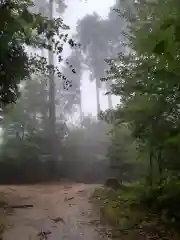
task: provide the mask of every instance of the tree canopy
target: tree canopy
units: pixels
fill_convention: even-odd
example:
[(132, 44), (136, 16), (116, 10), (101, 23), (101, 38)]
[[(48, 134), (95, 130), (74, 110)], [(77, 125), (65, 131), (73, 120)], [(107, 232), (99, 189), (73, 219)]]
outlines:
[(92, 15), (86, 15), (83, 19), (79, 21), (77, 28), (77, 34), (76, 38), (81, 42), (82, 50), (84, 54), (84, 62), (89, 68), (91, 75), (92, 80), (94, 79), (98, 79), (99, 84), (99, 88), (101, 83), (99, 79), (105, 75), (105, 71), (108, 70), (108, 64), (104, 61), (108, 58), (112, 58), (119, 52), (124, 50), (123, 42), (124, 38), (122, 33), (126, 27), (126, 21), (122, 18), (116, 16), (113, 9), (119, 8), (121, 4), (117, 1), (115, 5), (111, 8), (107, 19), (102, 19), (99, 15), (95, 13)]
[(56, 66), (49, 66), (45, 58), (42, 57), (37, 54), (27, 54), (27, 47), (30, 47), (34, 49), (49, 49), (53, 47), (49, 45), (48, 41), (51, 37), (54, 44), (52, 51), (59, 55), (59, 60), (62, 51), (64, 42), (68, 42), (73, 47), (75, 44), (72, 39), (68, 39), (68, 35), (63, 33), (63, 31), (68, 29), (61, 18), (50, 20), (39, 13), (33, 13), (31, 10), (33, 3), (28, 0), (11, 0), (9, 1), (3, 0), (0, 5), (1, 20), (0, 29), (1, 33), (0, 40), (1, 49), (0, 66), (0, 93), (2, 106), (15, 101), (19, 95), (19, 90), (18, 86), (21, 81), (29, 78), (31, 74), (44, 73), (48, 73), (49, 69), (53, 67), (53, 69), (61, 79), (63, 75)]
[(179, 2), (175, 0), (168, 0), (164, 2), (160, 1), (138, 1), (131, 6), (131, 15), (128, 11), (123, 13), (119, 9), (119, 14), (127, 19), (128, 25), (126, 36), (127, 48), (129, 51), (120, 54), (109, 62), (110, 70), (106, 79), (113, 80), (112, 93), (121, 97), (121, 104), (113, 111), (107, 111), (106, 116), (110, 113), (114, 120), (114, 125), (115, 131), (125, 123), (131, 133), (131, 136), (135, 139), (137, 150), (143, 163), (146, 167), (145, 175), (146, 183), (142, 201), (150, 203), (152, 207), (161, 212), (163, 210), (167, 211), (166, 217), (179, 224), (177, 201), (179, 198), (179, 157), (180, 147), (179, 143), (180, 131), (180, 113), (179, 109), (180, 103), (179, 86), (179, 68), (180, 64), (179, 60), (180, 40), (178, 36), (179, 22), (180, 13), (179, 6)]

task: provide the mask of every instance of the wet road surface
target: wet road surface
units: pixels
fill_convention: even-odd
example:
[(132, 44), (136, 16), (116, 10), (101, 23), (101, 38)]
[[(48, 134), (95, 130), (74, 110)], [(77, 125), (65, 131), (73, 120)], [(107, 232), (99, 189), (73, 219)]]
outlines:
[(104, 233), (102, 227), (99, 222), (99, 214), (93, 210), (92, 205), (89, 200), (89, 197), (94, 189), (99, 186), (95, 185), (75, 184), (64, 184), (35, 185), (25, 186), (0, 186), (0, 192), (3, 193), (7, 202), (12, 205), (27, 204), (34, 204), (33, 208), (16, 209), (7, 216), (7, 227), (3, 236), (3, 240), (12, 240), (16, 239), (21, 240), (44, 240), (42, 239), (51, 240), (97, 240), (102, 239), (106, 240), (109, 239)]

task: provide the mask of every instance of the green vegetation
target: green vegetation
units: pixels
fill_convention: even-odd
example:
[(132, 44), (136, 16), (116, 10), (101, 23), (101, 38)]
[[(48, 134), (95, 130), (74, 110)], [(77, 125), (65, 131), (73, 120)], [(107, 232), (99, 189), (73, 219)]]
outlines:
[(101, 219), (102, 224), (109, 224), (114, 227), (111, 232), (111, 236), (120, 239), (139, 239), (143, 238), (148, 239), (171, 239), (175, 240), (180, 238), (176, 231), (165, 224), (159, 213), (160, 212), (155, 212), (150, 209), (148, 210), (146, 206), (142, 204), (139, 196), (140, 190), (138, 186), (131, 185), (117, 191), (109, 190), (101, 188), (100, 189), (96, 189), (92, 197), (100, 207)]
[[(113, 111), (108, 111), (103, 115), (107, 120), (110, 113), (113, 117), (114, 131), (116, 132), (125, 125), (129, 131), (136, 147), (136, 154), (133, 153), (134, 159), (133, 164), (143, 169), (143, 174), (135, 176), (137, 181), (138, 177), (140, 182), (138, 188), (132, 185), (127, 198), (127, 203), (120, 204), (120, 210), (112, 212), (113, 206), (112, 202), (115, 198), (119, 205), (127, 192), (117, 193), (117, 197), (108, 192), (108, 201), (105, 205), (104, 211), (109, 219), (114, 215), (114, 222), (121, 221), (121, 209), (127, 205), (130, 209), (130, 213), (128, 223), (134, 222), (133, 216), (137, 211), (154, 221), (155, 218), (160, 219), (158, 226), (162, 224), (169, 229), (174, 229), (179, 230), (180, 222), (180, 214), (179, 203), (180, 199), (179, 158), (180, 146), (179, 142), (180, 130), (180, 124), (179, 103), (180, 95), (179, 80), (180, 52), (179, 23), (180, 17), (179, 2), (175, 0), (159, 1), (139, 1), (131, 5), (127, 12), (122, 13), (121, 9), (116, 11), (128, 20), (127, 48), (130, 50), (124, 54), (120, 54), (116, 59), (112, 59), (109, 63), (111, 67), (107, 79), (102, 80), (113, 80), (111, 92), (121, 97), (121, 104)], [(114, 153), (110, 155), (112, 162), (118, 159), (120, 166), (133, 158), (124, 156), (124, 149), (127, 141), (125, 139), (123, 147), (119, 147)], [(114, 136), (112, 140), (112, 146), (116, 149), (119, 139)], [(128, 175), (132, 175), (132, 168), (128, 166)], [(132, 191), (135, 204), (131, 202), (131, 195)], [(132, 153), (131, 145), (126, 152)], [(164, 237), (168, 233), (164, 231)], [(158, 224), (156, 222), (154, 230)]]
[[(56, 82), (61, 82), (61, 85), (66, 89), (70, 88), (71, 83), (53, 62), (51, 55), (48, 60), (45, 56), (47, 52), (55, 54), (60, 63), (63, 59), (61, 55), (66, 42), (71, 47), (76, 47), (77, 45), (72, 39), (68, 37), (67, 30), (70, 28), (64, 24), (61, 17), (50, 19), (47, 17), (51, 11), (50, 5), (47, 4), (44, 10), (41, 2), (35, 1), (35, 7), (32, 0), (5, 0), (0, 2), (0, 11), (2, 18), (0, 26), (1, 33), (0, 40), (0, 50), (1, 54), (0, 61), (0, 97), (1, 127), (3, 134), (1, 137), (2, 142), (0, 150), (0, 182), (5, 183), (34, 182), (53, 179), (57, 177), (59, 173), (54, 171), (59, 168), (59, 161), (62, 142), (68, 130), (66, 125), (63, 121), (66, 113), (70, 112), (74, 103), (74, 98), (67, 102), (67, 97), (62, 98), (62, 103), (65, 104), (65, 110), (63, 118), (59, 119), (55, 115), (55, 109), (58, 104), (59, 99), (56, 99), (56, 90), (51, 86)], [(64, 66), (75, 74), (75, 69), (66, 61), (68, 66)], [(65, 6), (63, 2), (57, 4), (63, 9)], [(60, 151), (56, 152), (55, 145), (60, 146)], [(55, 155), (56, 161), (53, 160)], [(39, 50), (40, 54), (36, 54)], [(52, 84), (48, 84), (50, 80)], [(59, 13), (62, 13), (59, 8)], [(50, 85), (48, 90), (47, 85)]]
[[(37, 54), (28, 54), (25, 47), (30, 47), (33, 49), (51, 49), (51, 47), (48, 43), (49, 38), (54, 38), (55, 35), (60, 37), (58, 33), (64, 29), (69, 28), (63, 24), (62, 19), (49, 20), (45, 17), (40, 14), (33, 13), (31, 9), (33, 5), (32, 1), (26, 0), (22, 0), (16, 1), (12, 0), (8, 1), (5, 0), (0, 3), (1, 22), (0, 29), (1, 33), (0, 42), (0, 53), (1, 51), (0, 64), (1, 68), (0, 75), (0, 85), (1, 89), (0, 93), (1, 99), (1, 104), (3, 108), (3, 106), (16, 101), (19, 95), (19, 89), (18, 85), (20, 81), (25, 80), (30, 77), (31, 74), (48, 73), (50, 67), (58, 71), (55, 66), (51, 66), (47, 63), (46, 59)], [(56, 49), (53, 49), (59, 56), (60, 52), (60, 47), (63, 43), (54, 40), (56, 44)]]
[[(23, 93), (11, 110), (8, 115), (5, 116), (2, 122), (3, 130), (3, 142), (0, 149), (0, 183), (33, 183), (57, 180), (64, 178), (76, 181), (90, 182), (99, 181), (99, 179), (105, 179), (108, 169), (108, 163), (103, 154), (104, 154), (108, 144), (108, 140), (106, 133), (109, 128), (108, 124), (104, 122), (97, 122), (91, 117), (85, 117), (82, 123), (83, 127), (75, 127), (69, 128), (61, 117), (56, 123), (56, 144), (58, 147), (56, 154), (56, 170), (55, 174), (52, 174), (52, 156), (51, 149), (46, 146), (50, 145), (49, 131), (47, 91), (45, 89), (44, 80), (38, 78), (26, 83)], [(69, 112), (69, 107), (66, 111)]]
[[(77, 70), (73, 68), (71, 63), (67, 62), (67, 66), (63, 70), (65, 74), (70, 67), (72, 73), (77, 73), (74, 86), (56, 67), (48, 63), (45, 57), (27, 54), (26, 47), (38, 50), (53, 50), (58, 56), (59, 62), (62, 61), (61, 54), (63, 50), (64, 43), (68, 42), (72, 47), (77, 45), (64, 33), (68, 28), (63, 22), (61, 18), (50, 20), (42, 15), (31, 12), (32, 2), (28, 0), (10, 1), (1, 1), (0, 8), (1, 18), (0, 53), (0, 97), (3, 134), (3, 142), (0, 153), (0, 182), (33, 182), (49, 180), (66, 176), (78, 175), (83, 172), (93, 179), (94, 171), (100, 176), (102, 163), (106, 165), (109, 158), (111, 168), (116, 170), (119, 178), (124, 182), (125, 186), (118, 191), (103, 189), (95, 191), (94, 196), (100, 200), (102, 216), (122, 234), (128, 233), (130, 239), (135, 238), (132, 234), (145, 234), (158, 239), (169, 238), (172, 232), (178, 232), (180, 225), (180, 163), (179, 159), (180, 151), (180, 85), (179, 81), (180, 73), (180, 15), (179, 0), (125, 1), (118, 2), (116, 11), (124, 21), (122, 25), (125, 31), (123, 35), (126, 39), (125, 44), (120, 42), (120, 33), (111, 29), (116, 22), (110, 10), (109, 21), (100, 19), (96, 15), (88, 16), (80, 21), (78, 31), (79, 37), (84, 43), (83, 54), (74, 51), (70, 57), (71, 62), (75, 62)], [(99, 91), (100, 87), (99, 78), (103, 74), (105, 62), (99, 65), (101, 58), (106, 58), (110, 51), (110, 60), (105, 59), (110, 68), (106, 77), (101, 81), (111, 81), (111, 93), (120, 97), (122, 103), (112, 110), (102, 113), (101, 117), (112, 124), (107, 124), (83, 117), (81, 111), (82, 126), (70, 130), (64, 123), (72, 112), (75, 104), (79, 107), (81, 103), (80, 94), (80, 79), (82, 75), (83, 66), (91, 68), (91, 78), (96, 80), (97, 100), (99, 99)], [(61, 87), (67, 88), (72, 87), (75, 94), (69, 98), (56, 93), (55, 84), (50, 84), (50, 92), (47, 89), (49, 70), (54, 70), (50, 80), (57, 83), (61, 78)], [(20, 82), (24, 84), (21, 96), (19, 86)], [(112, 127), (108, 139), (105, 132)], [(55, 111), (56, 107), (59, 107), (59, 119)], [(94, 38), (97, 32), (103, 32), (98, 36), (98, 40)], [(108, 146), (108, 151), (106, 159), (103, 155)], [(97, 101), (98, 113), (101, 104)], [(90, 26), (92, 31), (85, 32)], [(107, 28), (113, 31), (107, 34)], [(123, 52), (115, 56), (119, 50)], [(108, 105), (112, 105), (110, 97)], [(96, 165), (91, 164), (95, 159)], [(105, 36), (109, 39), (105, 43)], [(113, 36), (112, 41), (108, 37)]]

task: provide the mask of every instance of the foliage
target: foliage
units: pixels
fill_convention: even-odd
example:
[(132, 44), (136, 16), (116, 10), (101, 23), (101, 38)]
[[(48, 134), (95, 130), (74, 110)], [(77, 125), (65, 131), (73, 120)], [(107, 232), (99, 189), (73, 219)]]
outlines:
[(122, 46), (123, 37), (119, 29), (125, 29), (126, 24), (123, 18), (117, 18), (114, 14), (113, 8), (119, 7), (119, 1), (116, 1), (116, 3), (110, 11), (107, 19), (102, 19), (99, 15), (95, 14), (91, 15), (86, 15), (83, 19), (79, 21), (77, 29), (78, 33), (76, 37), (78, 38), (81, 43), (83, 53), (84, 57), (84, 62), (88, 67), (91, 72), (92, 76), (91, 75), (92, 80), (97, 78), (98, 82), (98, 86), (99, 88), (101, 83), (100, 78), (105, 74), (105, 70), (109, 67), (105, 61), (105, 59), (112, 57), (120, 51), (124, 51), (123, 44)]
[(57, 72), (58, 76), (62, 78), (63, 74), (59, 71), (57, 67), (48, 65), (46, 59), (36, 54), (29, 55), (26, 50), (27, 47), (31, 47), (34, 49), (50, 49), (52, 48), (49, 44), (49, 39), (51, 38), (54, 45), (52, 49), (59, 57), (62, 51), (64, 42), (68, 42), (72, 46), (76, 45), (72, 39), (68, 39), (67, 35), (62, 32), (69, 29), (63, 22), (61, 18), (50, 20), (38, 13), (33, 13), (31, 10), (33, 3), (29, 0), (21, 0), (17, 1), (13, 0), (5, 0), (0, 3), (1, 22), (0, 27), (1, 34), (0, 39), (1, 52), (0, 63), (0, 84), (1, 90), (0, 92), (2, 107), (7, 104), (16, 101), (19, 95), (19, 88), (18, 86), (21, 80), (28, 78), (30, 74), (48, 73), (50, 68), (51, 69)]
[[(127, 55), (123, 55), (118, 58), (118, 63), (112, 63), (112, 73), (117, 80), (113, 87), (113, 92), (122, 97), (122, 103), (114, 113), (116, 119), (119, 119), (119, 122), (127, 122), (132, 132), (132, 136), (136, 138), (139, 147), (146, 149), (159, 166), (159, 174), (162, 175), (162, 171), (164, 171), (170, 163), (170, 152), (174, 151), (176, 157), (177, 156), (178, 148), (178, 140), (179, 116), (178, 105), (179, 93), (177, 86), (178, 77), (164, 65), (162, 64), (162, 60), (166, 61), (169, 65), (169, 58), (164, 54), (162, 58), (159, 54), (154, 53), (153, 47), (155, 44), (152, 40), (155, 30), (158, 38), (159, 18), (161, 10), (161, 6), (157, 5), (155, 11), (151, 4), (147, 5), (151, 10), (149, 14), (153, 14), (152, 20), (149, 15), (141, 16), (142, 12), (148, 11), (140, 4), (136, 17), (139, 21), (130, 25), (131, 35), (131, 46), (133, 50)], [(146, 36), (148, 37), (146, 43), (152, 44), (151, 51), (149, 48), (143, 49), (141, 40)], [(149, 19), (146, 33), (143, 30), (147, 24), (147, 18)], [(138, 28), (139, 24), (143, 25)], [(168, 81), (170, 77), (172, 81)]]
[[(124, 38), (119, 30), (125, 28), (126, 24), (123, 18), (117, 18), (114, 14), (113, 7), (109, 12), (107, 19), (103, 19), (96, 13), (87, 15), (82, 19), (78, 23), (77, 30), (77, 34), (75, 37), (81, 42), (82, 50), (82, 63), (83, 61), (82, 67), (89, 70), (90, 74), (90, 80), (95, 81), (96, 85), (97, 114), (99, 115), (100, 109), (100, 92), (101, 87), (104, 87), (107, 95), (109, 93), (111, 82), (107, 84), (102, 84), (100, 80), (102, 76), (104, 76), (109, 67), (105, 60), (112, 57), (120, 51), (124, 51), (124, 47), (122, 43)], [(108, 96), (108, 103), (110, 108), (112, 108), (112, 101), (110, 93)], [(120, 5), (119, 0), (117, 0), (114, 8), (118, 7)]]
[[(128, 11), (122, 13), (120, 8), (119, 13), (128, 20), (127, 43), (128, 50), (125, 54), (121, 53), (118, 57), (109, 61), (110, 69), (106, 80), (113, 80), (112, 93), (121, 97), (121, 103), (111, 114), (113, 117), (115, 125), (114, 130), (117, 131), (117, 125), (127, 124), (132, 136), (135, 140), (137, 149), (147, 168), (146, 177), (146, 184), (143, 188), (148, 191), (143, 197), (146, 206), (156, 206), (156, 210), (167, 219), (170, 223), (172, 219), (179, 227), (179, 210), (178, 206), (179, 196), (179, 153), (180, 149), (179, 140), (180, 129), (179, 106), (179, 68), (180, 64), (179, 59), (180, 40), (178, 36), (179, 22), (180, 15), (179, 8), (179, 2), (175, 0), (159, 1), (140, 1), (131, 6), (131, 14), (127, 14)], [(138, 190), (144, 192), (142, 188)]]
[[(119, 169), (119, 174), (118, 174), (121, 179), (126, 181), (128, 180), (132, 180), (137, 170), (137, 166), (140, 167), (140, 164), (137, 164), (136, 157), (137, 153), (136, 152), (136, 148), (135, 143), (133, 139), (130, 134), (130, 132), (127, 127), (122, 125), (122, 126), (117, 125), (111, 130), (109, 134), (110, 136), (110, 145), (108, 149), (107, 156), (110, 162), (110, 167), (114, 169)], [(131, 177), (129, 176), (130, 174), (128, 173), (131, 173)]]
[(39, 94), (44, 91), (43, 81), (39, 79), (34, 79), (29, 82), (29, 87), (26, 81), (25, 88), (21, 97), (14, 107), (5, 117), (3, 121), (4, 125), (4, 140), (1, 146), (0, 156), (1, 160), (0, 165), (0, 183), (30, 183), (42, 181), (58, 180), (64, 177), (73, 180), (87, 182), (102, 182), (108, 174), (108, 163), (105, 158), (105, 154), (108, 144), (108, 137), (106, 134), (109, 130), (108, 125), (104, 122), (97, 122), (93, 119), (89, 118), (84, 118), (83, 127), (68, 129), (65, 123), (56, 121), (56, 139), (55, 144), (58, 146), (56, 154), (56, 171), (53, 175), (52, 156), (51, 149), (46, 147), (50, 145), (48, 125), (48, 115), (46, 106), (47, 100), (46, 95)]
[(48, 139), (41, 131), (31, 136), (28, 136), (22, 140), (21, 138), (13, 137), (8, 139), (1, 147), (0, 176), (0, 183), (34, 183), (42, 181), (48, 181), (61, 178), (60, 171), (58, 165), (58, 161), (56, 167), (58, 168), (56, 174), (60, 174), (52, 177), (51, 165), (52, 167), (51, 158), (51, 154), (47, 148), (48, 143)]
[[(119, 238), (124, 240), (133, 239), (139, 239), (143, 238), (152, 239), (159, 239), (168, 240), (172, 239), (174, 240), (179, 239), (179, 235), (174, 229), (169, 226), (165, 225), (161, 218), (159, 214), (155, 214), (150, 208), (148, 211), (143, 208), (143, 204), (141, 207), (137, 200), (137, 196), (139, 193), (139, 185), (137, 186), (127, 186), (126, 188), (120, 189), (118, 191), (103, 189), (105, 188), (96, 189), (92, 196), (92, 200), (100, 206), (101, 218), (101, 222), (107, 224), (107, 223), (114, 227), (108, 234), (111, 238)], [(142, 187), (146, 190), (145, 186)]]
[[(60, 100), (61, 104), (63, 99), (64, 101), (64, 109), (66, 109), (68, 113), (75, 109), (76, 106), (81, 104), (81, 96), (80, 98), (81, 92), (81, 86), (82, 68), (82, 56), (80, 51), (76, 50), (73, 51), (72, 51), (70, 56), (68, 57), (66, 62), (67, 66), (62, 69), (63, 74), (67, 77), (67, 79), (71, 81), (72, 82), (71, 87), (72, 88), (62, 91), (64, 92), (60, 91), (59, 92), (58, 96), (60, 97), (61, 94), (62, 98), (60, 98)], [(59, 89), (63, 89), (62, 84), (62, 82), (59, 82), (58, 78), (56, 83), (57, 89), (59, 86)], [(72, 71), (69, 71), (70, 66), (72, 69)]]
[(63, 146), (63, 152), (64, 166), (66, 166), (68, 178), (69, 177), (72, 179), (77, 181), (77, 180), (85, 182), (103, 182), (108, 174), (108, 162), (106, 158), (106, 152), (108, 147), (109, 141), (107, 134), (109, 127), (104, 121), (98, 122), (90, 116), (88, 117), (84, 117), (82, 124), (82, 127), (72, 128), (69, 132), (67, 137), (64, 142)]
[[(56, 163), (57, 173), (56, 177), (52, 175), (52, 153), (50, 148), (47, 148), (51, 143), (49, 136), (49, 117), (48, 110), (49, 112), (48, 94), (46, 84), (46, 80), (43, 76), (39, 76), (25, 82), (24, 88), (21, 96), (4, 117), (2, 122), (3, 132), (3, 142), (1, 146), (1, 173), (0, 182), (28, 182), (44, 180), (50, 180), (54, 177), (56, 178), (61, 176), (59, 161), (62, 157), (62, 142), (68, 131), (68, 129), (65, 123), (57, 121), (56, 126), (56, 140), (55, 144), (57, 144), (58, 148)], [(34, 167), (37, 169), (37, 173), (32, 174)]]
[[(40, 78), (35, 77), (34, 79), (30, 79), (26, 81), (20, 99), (19, 98), (15, 105), (14, 103), (8, 111), (8, 113), (5, 112), (3, 121), (2, 122), (2, 126), (4, 130), (5, 133), (11, 133), (8, 131), (14, 131), (15, 135), (19, 135), (20, 137), (20, 132), (23, 132), (23, 136), (27, 134), (28, 135), (29, 135), (36, 132), (40, 129), (45, 127), (45, 121), (47, 126), (48, 114), (48, 94), (46, 86), (46, 80), (42, 78), (44, 77), (42, 76), (38, 77)], [(42, 117), (42, 122), (41, 120)]]

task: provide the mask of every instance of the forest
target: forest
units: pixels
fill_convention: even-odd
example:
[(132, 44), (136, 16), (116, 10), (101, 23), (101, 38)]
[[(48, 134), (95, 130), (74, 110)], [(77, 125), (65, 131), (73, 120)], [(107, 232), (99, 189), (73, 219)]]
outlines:
[[(180, 199), (180, 165), (179, 161), (180, 143), (180, 65), (180, 2), (176, 0), (137, 0), (117, 0), (114, 6), (110, 8), (107, 19), (103, 19), (95, 13), (87, 15), (78, 21), (75, 35), (69, 35), (70, 28), (64, 21), (62, 16), (66, 8), (66, 1), (51, 0), (45, 4), (37, 0), (1, 0), (0, 5), (0, 53), (0, 122), (1, 132), (0, 155), (0, 184), (29, 184), (58, 181), (65, 179), (76, 182), (91, 183), (104, 183), (107, 178), (114, 177), (122, 181), (122, 186), (117, 190), (102, 188), (95, 190), (93, 196), (101, 206), (102, 216), (109, 224), (113, 225), (120, 235), (128, 235), (129, 239), (140, 239), (135, 237), (135, 232), (151, 237), (141, 239), (179, 239), (180, 215), (179, 203)], [(97, 116), (83, 114), (81, 91), (84, 71), (89, 71), (91, 82), (95, 83)], [(108, 105), (108, 110), (101, 110), (100, 93), (101, 89), (105, 89)], [(119, 97), (119, 105), (113, 106), (112, 95)], [(64, 52), (66, 48), (70, 48), (70, 55), (66, 58)], [(54, 3), (56, 7), (56, 18), (53, 12)], [(75, 113), (77, 113), (78, 118), (74, 123)]]

